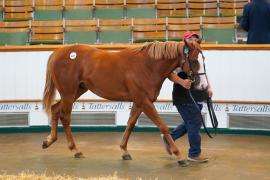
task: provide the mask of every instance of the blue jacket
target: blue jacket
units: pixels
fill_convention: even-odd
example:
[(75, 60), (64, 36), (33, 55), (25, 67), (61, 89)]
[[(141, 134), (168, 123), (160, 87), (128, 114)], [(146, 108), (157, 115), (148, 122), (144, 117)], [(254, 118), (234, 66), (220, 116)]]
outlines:
[(248, 31), (248, 35), (247, 44), (270, 44), (270, 0), (251, 0), (253, 1), (249, 3), (244, 6), (243, 16), (240, 23), (243, 29), (247, 31)]

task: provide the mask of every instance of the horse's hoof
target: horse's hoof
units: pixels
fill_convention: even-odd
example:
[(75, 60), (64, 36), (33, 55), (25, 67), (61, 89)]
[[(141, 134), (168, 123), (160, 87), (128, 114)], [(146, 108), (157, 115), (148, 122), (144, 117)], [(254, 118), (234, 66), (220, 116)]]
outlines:
[(179, 160), (178, 163), (181, 167), (185, 167), (189, 166), (189, 164), (188, 160)]
[(83, 153), (81, 152), (76, 153), (74, 154), (74, 158), (84, 158)]
[(43, 141), (42, 148), (43, 149), (45, 149), (49, 147), (48, 145), (48, 141)]
[(130, 154), (124, 154), (123, 156), (122, 154), (122, 159), (125, 160), (132, 160), (132, 156), (131, 158)]

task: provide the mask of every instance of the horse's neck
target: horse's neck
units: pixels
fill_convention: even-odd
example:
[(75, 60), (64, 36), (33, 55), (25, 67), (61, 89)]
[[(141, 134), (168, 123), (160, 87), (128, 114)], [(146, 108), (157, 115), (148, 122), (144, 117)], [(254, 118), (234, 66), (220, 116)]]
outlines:
[(168, 77), (173, 70), (178, 66), (178, 61), (176, 60), (172, 60), (172, 59), (170, 60), (154, 60), (156, 61), (152, 67), (151, 68), (151, 83), (155, 89), (155, 99), (158, 96), (163, 83), (164, 83), (165, 79), (168, 78)]
[(172, 71), (175, 70), (178, 65), (179, 64), (177, 59), (168, 59), (164, 60), (161, 60), (156, 63), (156, 73), (163, 76), (160, 78), (167, 78)]

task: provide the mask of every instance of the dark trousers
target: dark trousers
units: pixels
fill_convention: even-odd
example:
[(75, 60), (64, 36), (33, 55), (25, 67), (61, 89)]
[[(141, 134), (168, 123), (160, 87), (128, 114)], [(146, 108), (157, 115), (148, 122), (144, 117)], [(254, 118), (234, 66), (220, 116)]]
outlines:
[[(184, 121), (184, 122), (176, 127), (171, 133), (173, 140), (175, 140), (181, 137), (187, 133), (190, 146), (189, 151), (189, 157), (196, 157), (200, 155), (201, 151), (201, 142), (200, 129), (202, 124), (201, 119), (201, 114), (202, 104), (198, 104), (197, 108), (196, 105), (192, 103), (193, 104), (177, 104), (176, 107), (181, 116)], [(199, 105), (199, 110), (198, 108)]]

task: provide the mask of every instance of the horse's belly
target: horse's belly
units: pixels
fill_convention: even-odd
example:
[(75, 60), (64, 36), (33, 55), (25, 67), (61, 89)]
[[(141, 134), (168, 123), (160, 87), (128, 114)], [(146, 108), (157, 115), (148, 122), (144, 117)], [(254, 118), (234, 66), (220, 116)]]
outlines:
[(127, 94), (125, 93), (121, 93), (120, 91), (116, 91), (118, 92), (116, 93), (109, 92), (105, 90), (105, 91), (101, 89), (97, 90), (93, 89), (95, 90), (92, 90), (90, 89), (93, 93), (103, 98), (114, 101), (132, 101), (131, 97)]
[(89, 90), (95, 94), (101, 97), (109, 100), (118, 101), (131, 101), (131, 98), (127, 90), (122, 86), (113, 85), (109, 82), (107, 83), (90, 83), (87, 85)]

